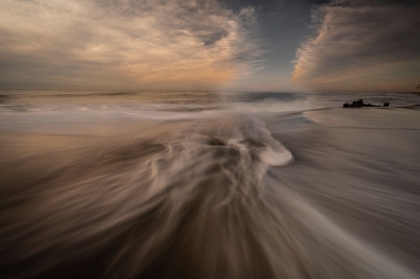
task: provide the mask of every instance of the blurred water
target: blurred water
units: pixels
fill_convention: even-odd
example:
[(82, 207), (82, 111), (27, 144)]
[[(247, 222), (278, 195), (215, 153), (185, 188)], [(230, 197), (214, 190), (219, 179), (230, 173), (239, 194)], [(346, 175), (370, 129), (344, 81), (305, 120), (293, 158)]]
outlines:
[(306, 109), (333, 106), (340, 106), (345, 102), (349, 102), (363, 98), (367, 102), (378, 104), (389, 102), (393, 105), (399, 105), (419, 103), (419, 95), (413, 94), (381, 93), (291, 93), (281, 92), (277, 93), (249, 92), (177, 92), (155, 91), (92, 91), (48, 90), (0, 90), (0, 111), (29, 111), (75, 109), (83, 110), (90, 109), (109, 109), (113, 108), (124, 109), (155, 109), (184, 110), (217, 109), (239, 105), (251, 104), (255, 111), (255, 105), (262, 105), (266, 108), (276, 103), (278, 112), (278, 105), (288, 105), (288, 109)]
[(420, 96), (404, 94), (354, 94), (162, 92), (1, 91), (0, 96), (0, 274), (5, 278), (420, 278), (420, 221), (418, 214), (420, 207), (420, 150), (419, 107), (342, 109), (341, 104), (362, 98), (372, 103), (390, 102), (392, 107), (417, 104)]

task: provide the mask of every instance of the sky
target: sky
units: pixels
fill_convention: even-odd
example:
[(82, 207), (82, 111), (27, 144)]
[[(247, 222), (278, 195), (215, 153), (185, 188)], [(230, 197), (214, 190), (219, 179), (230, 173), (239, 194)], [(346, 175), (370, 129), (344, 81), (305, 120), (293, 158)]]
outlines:
[(278, 92), (309, 91), (372, 91), (411, 92), (420, 82), (420, 1), (365, 0), (139, 0), (0, 0), (0, 89), (46, 89), (105, 90), (122, 89), (127, 90), (250, 91)]

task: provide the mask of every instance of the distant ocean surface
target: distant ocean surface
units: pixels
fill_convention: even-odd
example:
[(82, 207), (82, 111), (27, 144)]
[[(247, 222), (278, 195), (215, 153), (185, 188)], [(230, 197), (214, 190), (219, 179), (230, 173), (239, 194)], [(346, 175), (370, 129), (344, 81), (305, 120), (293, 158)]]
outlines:
[[(369, 278), (420, 278), (420, 110), (419, 94), (374, 93), (287, 93), (106, 91), (0, 90), (0, 278), (300, 278), (304, 279)], [(342, 103), (359, 100), (376, 105), (390, 102), (390, 108), (342, 108)]]
[(380, 104), (389, 102), (393, 105), (415, 104), (419, 102), (419, 94), (381, 93), (281, 93), (237, 92), (175, 92), (153, 91), (86, 91), (56, 90), (0, 90), (0, 111), (28, 111), (74, 109), (84, 110), (91, 109), (97, 109), (104, 110), (108, 109), (135, 110), (197, 110), (201, 109), (205, 110), (224, 109), (231, 108), (236, 105), (241, 112), (245, 110), (255, 112), (261, 109), (265, 112), (276, 112), (280, 111), (301, 110), (334, 106), (340, 106), (345, 102), (349, 102), (363, 98), (365, 102)]

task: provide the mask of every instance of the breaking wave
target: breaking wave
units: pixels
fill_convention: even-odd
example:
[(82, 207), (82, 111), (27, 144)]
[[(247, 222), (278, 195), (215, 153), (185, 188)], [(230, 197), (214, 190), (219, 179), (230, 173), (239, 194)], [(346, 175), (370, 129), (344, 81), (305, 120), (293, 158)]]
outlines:
[(418, 117), (416, 108), (350, 111), (326, 109), (350, 97), (339, 95), (333, 102), (315, 101), (286, 94), (234, 97), (222, 103), (224, 97), (205, 93), (195, 98), (182, 93), (167, 101), (164, 92), (154, 99), (152, 94), (134, 94), (138, 100), (152, 100), (138, 103), (125, 100), (131, 96), (117, 92), (95, 96), (57, 98), (46, 92), (44, 97), (27, 96), (20, 92), (0, 97), (1, 114), (0, 131), (1, 152), (0, 161), (0, 274), (5, 278), (223, 278), (360, 279), (383, 278), (415, 279), (419, 273), (419, 226), (418, 171), (418, 122), (406, 120)]
[[(36, 183), (43, 185), (31, 199), (10, 207), (2, 217), (1, 247), (6, 247), (1, 254), (14, 255), (6, 259), (7, 273), (24, 277), (53, 277), (68, 278), (73, 277), (148, 278), (171, 277), (178, 275), (182, 277), (225, 278), (266, 278), (279, 272), (272, 261), (279, 257), (294, 259), (296, 253), (285, 228), (278, 227), (281, 221), (266, 198), (263, 178), (268, 166), (282, 166), (291, 163), (294, 158), (287, 149), (272, 137), (261, 121), (249, 118), (238, 118), (230, 120), (183, 124), (145, 140), (131, 140), (88, 149), (67, 151), (60, 155), (68, 163), (45, 170)], [(91, 264), (89, 274), (82, 271), (79, 266), (82, 258), (83, 264)]]

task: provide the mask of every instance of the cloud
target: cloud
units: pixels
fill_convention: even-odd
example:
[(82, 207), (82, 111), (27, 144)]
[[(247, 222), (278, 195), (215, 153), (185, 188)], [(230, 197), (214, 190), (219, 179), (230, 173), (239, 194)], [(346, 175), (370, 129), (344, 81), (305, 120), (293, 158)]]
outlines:
[(261, 66), (261, 47), (255, 34), (257, 23), (252, 7), (246, 7), (235, 13), (213, 0), (67, 0), (3, 0), (0, 12), (0, 86), (25, 87), (36, 87), (123, 88), (170, 89), (212, 87), (253, 72)]
[(420, 6), (405, 1), (404, 5), (401, 1), (341, 1), (333, 1), (327, 5), (319, 6), (313, 13), (316, 35), (305, 41), (297, 50), (293, 80), (317, 90), (409, 90), (420, 82)]

